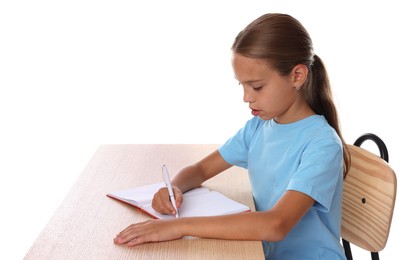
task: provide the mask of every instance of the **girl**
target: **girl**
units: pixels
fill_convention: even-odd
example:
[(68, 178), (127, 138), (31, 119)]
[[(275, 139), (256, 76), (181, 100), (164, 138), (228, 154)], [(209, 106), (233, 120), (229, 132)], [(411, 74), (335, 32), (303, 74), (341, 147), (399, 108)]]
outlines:
[[(312, 41), (304, 27), (293, 17), (283, 14), (265, 14), (254, 21), (238, 34), (232, 46), (232, 65), (235, 76), (244, 91), (243, 100), (249, 104), (253, 118), (221, 147), (200, 161), (181, 170), (172, 181), (177, 207), (181, 207), (183, 192), (199, 186), (205, 181), (234, 165), (247, 168), (252, 188), (256, 211), (217, 217), (182, 218), (171, 220), (153, 220), (131, 225), (116, 236), (114, 243), (133, 246), (148, 242), (166, 241), (188, 236), (241, 240), (262, 240), (266, 259), (345, 259), (340, 241), (342, 186), (349, 159), (339, 127), (338, 117), (332, 98), (328, 77), (321, 59), (313, 53)], [(158, 211), (165, 214), (175, 214), (176, 210), (168, 200), (168, 191), (165, 187), (155, 194), (152, 206)]]

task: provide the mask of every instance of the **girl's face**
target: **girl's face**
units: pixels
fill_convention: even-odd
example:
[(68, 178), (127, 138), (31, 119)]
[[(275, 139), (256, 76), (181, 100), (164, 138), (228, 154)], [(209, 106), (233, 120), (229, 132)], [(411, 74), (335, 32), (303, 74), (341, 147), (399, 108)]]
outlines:
[(274, 119), (277, 123), (285, 124), (297, 121), (313, 114), (300, 92), (295, 89), (296, 86), (301, 86), (306, 79), (307, 73), (306, 65), (297, 65), (288, 76), (281, 76), (278, 72), (273, 69), (263, 60), (250, 58), (234, 53), (232, 59), (233, 70), (236, 78), (243, 87), (244, 92), (243, 101), (249, 103), (252, 115), (257, 116), (264, 120)]

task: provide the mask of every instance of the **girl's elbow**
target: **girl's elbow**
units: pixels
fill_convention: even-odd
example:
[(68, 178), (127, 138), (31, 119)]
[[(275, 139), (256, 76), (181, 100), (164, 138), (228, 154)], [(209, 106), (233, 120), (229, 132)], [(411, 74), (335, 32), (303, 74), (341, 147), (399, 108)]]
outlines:
[(281, 221), (276, 221), (270, 225), (269, 230), (267, 230), (266, 235), (264, 239), (266, 241), (275, 242), (283, 240), (286, 237), (290, 230), (289, 229), (285, 227), (284, 223)]
[(277, 242), (283, 240), (286, 236), (288, 234), (283, 233), (280, 231), (274, 230), (276, 231), (269, 232), (272, 234), (268, 234), (266, 238), (263, 240), (267, 241), (272, 242)]

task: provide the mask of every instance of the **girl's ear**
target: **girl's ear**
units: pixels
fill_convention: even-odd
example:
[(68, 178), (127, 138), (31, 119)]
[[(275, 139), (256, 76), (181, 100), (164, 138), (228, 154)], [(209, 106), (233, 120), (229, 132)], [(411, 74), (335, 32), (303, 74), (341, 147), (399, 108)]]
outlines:
[(294, 86), (299, 88), (303, 85), (307, 78), (308, 74), (308, 69), (306, 65), (302, 64), (299, 64), (295, 66), (292, 71), (292, 76), (293, 84)]

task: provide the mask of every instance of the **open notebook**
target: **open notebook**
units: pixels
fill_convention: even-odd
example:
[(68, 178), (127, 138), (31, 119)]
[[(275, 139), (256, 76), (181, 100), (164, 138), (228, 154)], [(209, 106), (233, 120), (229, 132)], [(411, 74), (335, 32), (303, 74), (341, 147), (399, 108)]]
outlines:
[[(179, 217), (210, 216), (224, 215), (248, 211), (251, 211), (248, 206), (235, 201), (216, 191), (212, 191), (204, 187), (200, 187), (184, 193), (183, 205), (178, 210)], [(128, 204), (138, 208), (142, 211), (154, 218), (161, 219), (166, 219), (175, 218), (175, 216), (158, 214), (151, 206), (151, 202), (155, 193), (161, 188), (165, 186), (164, 181), (160, 183), (123, 190), (108, 193), (106, 196)]]

